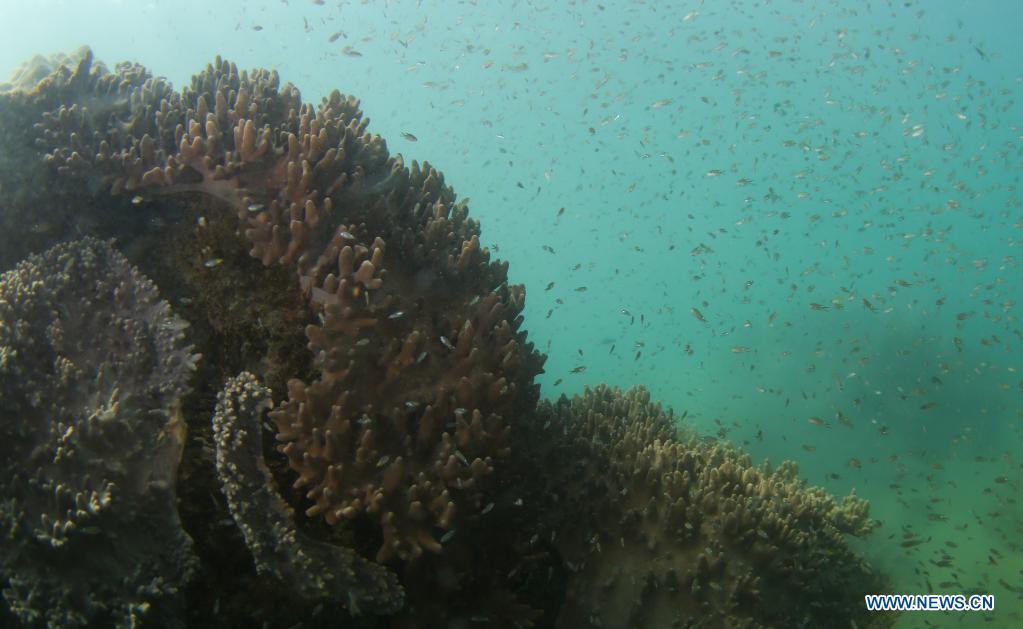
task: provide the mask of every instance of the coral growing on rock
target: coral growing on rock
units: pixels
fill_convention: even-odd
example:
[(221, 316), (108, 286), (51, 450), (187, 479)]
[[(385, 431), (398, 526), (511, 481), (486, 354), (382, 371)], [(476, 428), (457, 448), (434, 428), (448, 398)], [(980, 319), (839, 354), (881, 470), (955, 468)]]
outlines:
[(57, 246), (41, 255), (31, 257), (0, 277), (0, 529), (0, 571), (7, 582), (3, 597), (22, 622), (57, 627), (83, 626), (92, 623), (130, 627), (153, 608), (172, 625), (178, 590), (196, 566), (189, 539), (179, 524), (174, 489), (184, 433), (178, 407), (197, 358), (183, 340), (184, 323), (160, 300), (155, 287), (106, 242), (86, 239)]

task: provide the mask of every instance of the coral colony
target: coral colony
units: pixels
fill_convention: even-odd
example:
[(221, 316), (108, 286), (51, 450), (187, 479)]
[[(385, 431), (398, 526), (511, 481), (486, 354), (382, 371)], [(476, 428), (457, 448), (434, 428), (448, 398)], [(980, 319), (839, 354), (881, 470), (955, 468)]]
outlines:
[(8, 622), (26, 626), (513, 627), (878, 626), (891, 618), (865, 616), (862, 593), (883, 590), (885, 581), (846, 545), (846, 535), (865, 536), (874, 528), (866, 502), (850, 495), (840, 502), (799, 480), (795, 464), (757, 467), (733, 448), (699, 439), (639, 389), (596, 388), (570, 400), (540, 401), (535, 379), (546, 359), (528, 342), (521, 315), (526, 289), (507, 282), (507, 268), (479, 244), (480, 227), (436, 169), (389, 154), (383, 139), (368, 132), (358, 101), (335, 91), (314, 108), (269, 70), (242, 71), (219, 57), (179, 92), (135, 63), (108, 70), (84, 48), (70, 57), (32, 60), (0, 93), (0, 139), (4, 144), (0, 205), (0, 386), (1, 580)]

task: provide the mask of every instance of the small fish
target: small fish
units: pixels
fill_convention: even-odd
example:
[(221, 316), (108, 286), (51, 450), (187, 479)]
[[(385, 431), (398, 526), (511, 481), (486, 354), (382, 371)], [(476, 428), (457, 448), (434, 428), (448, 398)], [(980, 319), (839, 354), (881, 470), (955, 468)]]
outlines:
[(555, 282), (551, 281), (553, 282), (549, 282), (545, 289), (545, 291), (548, 291), (555, 287)]
[(140, 195), (135, 195), (131, 200), (132, 205), (137, 205), (141, 204), (144, 200), (144, 199), (145, 198)]
[(265, 205), (260, 203), (253, 203), (247, 206), (247, 210), (251, 213), (257, 213), (265, 209)]
[(708, 323), (704, 316), (698, 308), (692, 307), (691, 310), (692, 315), (699, 321), (703, 323)]
[(352, 57), (361, 57), (362, 53), (358, 51), (351, 46), (350, 45), (346, 45), (341, 52), (346, 55)]
[(586, 286), (580, 286), (575, 289), (574, 288), (575, 292), (585, 292), (588, 290)]
[(829, 423), (825, 421), (818, 417), (809, 417), (808, 423), (818, 426), (829, 428), (831, 427)]
[(418, 138), (413, 134), (408, 132), (402, 131), (401, 136), (405, 139), (411, 142), (417, 142)]
[(225, 261), (221, 258), (210, 258), (203, 263), (206, 268), (213, 268), (218, 266)]
[(836, 413), (836, 417), (840, 424), (851, 428), (854, 426), (852, 422), (848, 420), (842, 411), (838, 410)]
[(252, 27), (253, 32), (254, 31), (262, 31), (263, 29), (263, 27), (259, 25), (256, 25)]
[(582, 373), (586, 371), (587, 367), (583, 365), (581, 365), (574, 368), (570, 371), (570, 373), (575, 374)]
[(329, 43), (333, 43), (339, 39), (340, 37), (345, 36), (345, 35), (342, 30), (337, 32), (333, 33), (330, 37), (328, 41)]
[(661, 99), (654, 102), (650, 105), (650, 109), (658, 109), (669, 105), (675, 101), (670, 98), (664, 98), (666, 99)]

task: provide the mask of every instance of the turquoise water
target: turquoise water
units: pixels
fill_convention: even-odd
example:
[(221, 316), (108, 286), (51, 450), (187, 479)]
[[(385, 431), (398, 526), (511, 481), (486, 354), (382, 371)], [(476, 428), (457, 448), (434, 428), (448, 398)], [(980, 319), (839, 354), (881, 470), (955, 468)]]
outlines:
[[(855, 487), (883, 523), (862, 549), (877, 566), (892, 573), (899, 592), (995, 593), (997, 626), (1019, 623), (1021, 575), (1019, 494), (1023, 369), (1018, 304), (1023, 217), (1016, 189), (1021, 163), (1020, 69), (1015, 61), (1019, 12), (1011, 3), (901, 2), (786, 3), (344, 3), (293, 1), (257, 3), (50, 2), (0, 5), (0, 77), (28, 57), (90, 45), (103, 61), (136, 60), (180, 86), (217, 53), (243, 67), (273, 67), (313, 102), (336, 87), (357, 97), (392, 151), (437, 165), (482, 222), (484, 241), (511, 264), (510, 277), (527, 286), (526, 328), (548, 359), (541, 383), (550, 398), (599, 383), (644, 384), (701, 431), (740, 444), (758, 459), (795, 459), (808, 479), (840, 495)], [(977, 617), (905, 615), (900, 626), (968, 626)], [(899, 545), (908, 530), (930, 542), (909, 548)]]

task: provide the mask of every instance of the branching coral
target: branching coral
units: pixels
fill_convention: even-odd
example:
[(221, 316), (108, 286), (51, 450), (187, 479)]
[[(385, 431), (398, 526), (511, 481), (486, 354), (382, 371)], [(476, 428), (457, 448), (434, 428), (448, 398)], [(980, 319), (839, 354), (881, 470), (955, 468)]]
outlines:
[(4, 596), (22, 622), (61, 627), (97, 623), (129, 627), (155, 605), (173, 625), (170, 604), (194, 567), (191, 544), (178, 522), (174, 488), (183, 435), (177, 408), (197, 358), (183, 340), (184, 325), (159, 298), (155, 287), (106, 242), (88, 239), (58, 246), (39, 256), (33, 256), (0, 277), (0, 496), (1, 571), (7, 583)]
[(232, 514), (253, 554), (259, 572), (271, 574), (302, 598), (314, 602), (341, 598), (352, 613), (394, 613), (402, 607), (402, 590), (395, 575), (378, 565), (361, 558), (351, 550), (310, 539), (295, 529), (293, 510), (283, 500), (263, 459), (261, 444), (261, 417), (272, 404), (270, 391), (261, 385), (251, 373), (245, 372), (228, 381), (219, 397), (212, 424), (216, 448), (216, 465), (222, 488)]
[[(17, 68), (8, 82), (0, 83), (0, 93), (17, 92), (29, 92), (34, 90), (40, 82), (49, 78), (55, 72), (65, 72), (69, 68), (78, 66), (82, 59), (92, 56), (91, 48), (83, 45), (69, 54), (56, 53), (47, 57), (37, 54), (22, 64)], [(95, 72), (99, 75), (106, 74), (108, 70), (100, 63), (96, 63)]]
[[(277, 74), (261, 71), (246, 73), (219, 59), (180, 94), (170, 93), (163, 83), (123, 65), (120, 86), (128, 90), (114, 113), (102, 116), (61, 104), (41, 124), (41, 138), (51, 147), (48, 159), (62, 170), (103, 177), (114, 192), (152, 187), (156, 193), (201, 192), (226, 202), (235, 213), (253, 254), (265, 264), (294, 264), (303, 290), (322, 313), (322, 324), (306, 330), (323, 376), (316, 383), (290, 382), (288, 401), (272, 414), (300, 487), (308, 487), (309, 515), (322, 514), (330, 524), (369, 515), (382, 531), (377, 561), (413, 559), (425, 551), (440, 552), (442, 536), (454, 527), (459, 502), (471, 512), (485, 505), (482, 482), (507, 453), (508, 419), (531, 408), (537, 393), (531, 382), (543, 362), (518, 330), (525, 291), (506, 285), (506, 266), (493, 263), (480, 245), (478, 227), (437, 171), (426, 165), (405, 169), (399, 156), (391, 159), (381, 138), (367, 134), (358, 103), (335, 92), (316, 110), (302, 103), (291, 85), (278, 90)], [(92, 76), (87, 57), (69, 77), (40, 87), (41, 95)], [(105, 94), (107, 82), (94, 81)]]
[(669, 627), (685, 625), (698, 619), (715, 624), (760, 623), (782, 626), (827, 626), (863, 613), (858, 587), (876, 579), (844, 543), (842, 533), (866, 534), (875, 524), (867, 517), (866, 503), (850, 496), (841, 508), (820, 489), (806, 489), (789, 463), (776, 471), (752, 467), (748, 458), (721, 444), (710, 444), (676, 430), (671, 412), (650, 403), (647, 391), (638, 388), (624, 393), (603, 386), (575, 398), (541, 406), (542, 433), (528, 450), (535, 465), (545, 471), (543, 488), (539, 492), (553, 516), (554, 540), (570, 570), (568, 596), (559, 621), (561, 626)]

